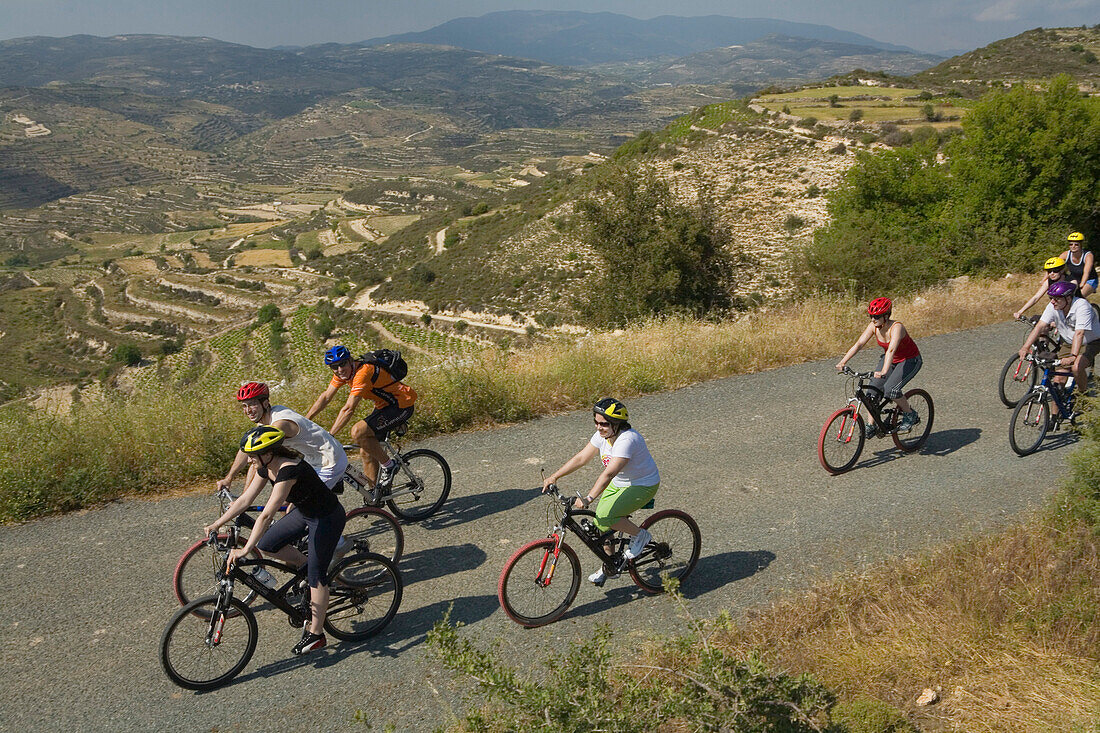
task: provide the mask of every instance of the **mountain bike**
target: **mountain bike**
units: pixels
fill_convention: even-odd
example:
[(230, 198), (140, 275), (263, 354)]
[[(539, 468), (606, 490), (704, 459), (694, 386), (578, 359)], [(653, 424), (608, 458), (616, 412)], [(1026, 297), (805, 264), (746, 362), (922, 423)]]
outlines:
[[(378, 553), (396, 564), (402, 555), (404, 543), (403, 531), (397, 520), (386, 511), (376, 507), (364, 506), (347, 513), (343, 536), (357, 546)], [(213, 593), (217, 588), (216, 570), (219, 562), (217, 552), (210, 552), (208, 540), (197, 540), (180, 558), (173, 573), (173, 591), (182, 606), (196, 598)], [(255, 523), (254, 514), (263, 511), (263, 505), (252, 505), (233, 520), (238, 544), (242, 547)], [(220, 488), (216, 493), (221, 506), (220, 516), (237, 497), (226, 488)], [(249, 591), (241, 595), (240, 600), (247, 605), (257, 597), (254, 592)], [(305, 553), (306, 542), (304, 536), (299, 542), (298, 548)], [(254, 549), (249, 555), (257, 561), (262, 556)], [(218, 536), (224, 541), (229, 537), (224, 533)]]
[[(999, 398), (1006, 407), (1013, 408), (1036, 385), (1037, 375), (1033, 362), (1021, 361), (1018, 353), (1013, 353), (1002, 368), (998, 389)], [(1051, 330), (1037, 338), (1031, 349), (1032, 355), (1044, 352), (1057, 352), (1063, 342), (1055, 330)], [(1015, 320), (1031, 328), (1039, 321), (1039, 315), (1029, 318), (1020, 317)]]
[(822, 428), (818, 443), (819, 460), (827, 472), (834, 475), (849, 471), (858, 461), (866, 439), (866, 421), (860, 409), (865, 408), (876, 430), (876, 437), (890, 436), (898, 449), (907, 453), (916, 451), (924, 445), (932, 428), (934, 416), (934, 407), (931, 396), (923, 389), (911, 389), (903, 395), (918, 415), (918, 422), (914, 429), (904, 434), (898, 432), (897, 427), (901, 420), (901, 412), (893, 401), (884, 397), (880, 389), (865, 385), (875, 372), (857, 372), (846, 366), (841, 372), (847, 376), (847, 404), (833, 413)]
[[(234, 566), (228, 566), (229, 552), (238, 545), (237, 527), (231, 526), (224, 536), (213, 532), (205, 541), (215, 552), (220, 562), (215, 593), (192, 601), (176, 611), (163, 632), (159, 650), (160, 660), (165, 673), (178, 686), (194, 690), (210, 690), (226, 684), (244, 669), (254, 653), (259, 636), (255, 612), (235, 594), (240, 584), (285, 614), (291, 627), (301, 629), (310, 617), (308, 589), (305, 585), (307, 569), (295, 570), (275, 560), (242, 558)], [(395, 617), (402, 598), (403, 586), (400, 574), (387, 558), (372, 552), (354, 551), (328, 570), (327, 579), (330, 590), (330, 601), (324, 625), (325, 631), (341, 641), (359, 641), (379, 633)], [(270, 589), (252, 575), (251, 567), (255, 565), (291, 573), (292, 577), (279, 588)]]
[[(439, 454), (429, 449), (416, 449), (402, 453), (399, 445), (395, 446), (384, 434), (379, 441), (389, 456), (397, 462), (390, 485), (382, 488), (371, 486), (365, 476), (349, 469), (345, 476), (344, 482), (359, 492), (367, 505), (379, 507), (384, 503), (400, 519), (410, 522), (426, 519), (439, 510), (448, 496), (451, 486), (451, 472), (446, 460)], [(391, 430), (394, 439), (403, 437), (407, 430), (407, 424), (402, 424)], [(359, 451), (359, 445), (343, 445), (344, 451)]]
[(637, 558), (626, 561), (624, 552), (631, 538), (613, 530), (600, 532), (593, 522), (595, 511), (573, 508), (574, 499), (561, 494), (556, 485), (551, 484), (549, 492), (552, 496), (547, 514), (550, 527), (548, 537), (525, 544), (514, 553), (504, 566), (498, 584), (498, 599), (507, 616), (520, 625), (531, 628), (548, 624), (563, 616), (577, 595), (581, 580), (581, 569), (577, 553), (565, 541), (566, 531), (572, 532), (602, 563), (608, 576), (627, 570), (634, 582), (646, 593), (662, 592), (664, 577), (683, 581), (693, 570), (699, 558), (701, 543), (700, 531), (694, 519), (685, 512), (674, 509), (658, 511), (647, 518), (640, 526), (652, 533), (652, 539)]
[[(1017, 455), (1026, 456), (1036, 451), (1049, 431), (1056, 430), (1067, 421), (1071, 426), (1076, 424), (1077, 415), (1074, 411), (1076, 400), (1072, 371), (1057, 371), (1058, 359), (1057, 353), (1044, 353), (1037, 355), (1027, 354), (1026, 361), (1033, 362), (1037, 370), (1042, 370), (1042, 377), (1018, 403), (1012, 415), (1009, 430), (1010, 446)], [(1069, 377), (1065, 385), (1054, 382), (1052, 378), (1060, 376)], [(1052, 413), (1051, 402), (1057, 407), (1057, 413)]]

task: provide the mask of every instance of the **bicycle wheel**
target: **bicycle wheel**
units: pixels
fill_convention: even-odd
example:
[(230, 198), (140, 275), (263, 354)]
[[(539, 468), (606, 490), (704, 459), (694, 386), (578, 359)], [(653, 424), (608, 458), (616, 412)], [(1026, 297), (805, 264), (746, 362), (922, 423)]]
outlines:
[(354, 543), (356, 553), (373, 552), (381, 555), (396, 564), (401, 558), (404, 542), (403, 531), (395, 518), (387, 512), (376, 507), (361, 507), (347, 513), (346, 524), (342, 534)]
[(376, 553), (361, 553), (342, 560), (330, 574), (330, 601), (324, 625), (325, 630), (336, 638), (347, 641), (361, 640), (378, 633), (387, 626), (397, 613), (403, 595), (403, 584), (400, 574), (389, 559)]
[[(451, 473), (448, 465), (442, 456), (433, 451), (425, 449), (417, 449), (401, 455), (401, 460), (407, 465), (394, 475), (390, 493), (394, 495), (411, 489), (411, 492), (388, 500), (387, 504), (393, 514), (405, 521), (418, 521), (429, 517), (440, 508), (448, 496), (451, 486)], [(410, 479), (405, 470), (415, 476), (415, 480)]]
[(176, 612), (163, 633), (160, 645), (160, 660), (165, 673), (178, 686), (194, 690), (208, 690), (224, 685), (243, 670), (255, 651), (258, 635), (256, 619), (251, 609), (239, 599), (231, 597), (226, 604), (216, 595), (194, 600)]
[[(914, 452), (924, 445), (930, 433), (934, 418), (934, 408), (932, 399), (928, 393), (922, 389), (914, 389), (905, 393), (905, 398), (909, 403), (911, 410), (916, 411), (918, 415), (919, 421), (910, 432), (903, 434), (895, 432), (890, 433), (897, 448), (905, 452)], [(901, 410), (895, 410), (892, 422), (892, 429), (901, 419)]]
[(1037, 380), (1037, 371), (1032, 362), (1021, 362), (1018, 354), (1013, 354), (1004, 365), (998, 386), (999, 398), (1006, 407), (1013, 408), (1034, 386)]
[(646, 519), (641, 526), (652, 534), (652, 539), (643, 552), (629, 567), (629, 573), (636, 584), (646, 592), (657, 593), (662, 591), (664, 576), (682, 581), (693, 570), (699, 558), (701, 543), (701, 535), (697, 524), (691, 516), (680, 510), (671, 509), (657, 512)]
[(819, 437), (818, 446), (819, 460), (827, 472), (834, 475), (842, 473), (852, 468), (858, 460), (865, 441), (865, 428), (862, 416), (858, 415), (853, 407), (847, 406), (833, 413), (823, 427)]
[[(555, 563), (553, 551), (557, 540), (546, 538), (528, 543), (517, 550), (504, 566), (498, 585), (498, 599), (507, 616), (520, 625), (530, 628), (552, 623), (563, 615), (576, 597), (580, 585), (581, 573), (579, 560), (574, 550), (563, 543)], [(561, 577), (560, 572), (567, 570), (572, 575), (568, 578)], [(567, 560), (567, 567), (563, 567), (562, 559)]]
[(1012, 415), (1009, 432), (1010, 445), (1015, 453), (1020, 456), (1026, 456), (1036, 451), (1045, 437), (1051, 423), (1051, 413), (1049, 397), (1041, 392), (1031, 392), (1019, 402)]
[[(183, 554), (178, 562), (173, 575), (173, 589), (176, 597), (182, 606), (195, 599), (214, 594), (219, 588), (214, 574), (222, 556), (208, 546), (205, 540), (199, 540)], [(249, 604), (256, 598), (256, 593), (242, 584), (241, 588), (248, 592), (239, 599), (245, 604)], [(248, 557), (258, 560), (262, 557), (258, 551), (253, 550)], [(237, 537), (237, 547), (243, 546), (247, 538)], [(224, 543), (229, 535), (219, 535), (219, 540)]]

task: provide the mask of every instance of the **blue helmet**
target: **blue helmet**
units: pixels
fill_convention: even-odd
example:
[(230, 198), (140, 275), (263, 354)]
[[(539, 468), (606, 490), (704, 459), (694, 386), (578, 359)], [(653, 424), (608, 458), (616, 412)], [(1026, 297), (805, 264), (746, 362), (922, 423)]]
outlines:
[(348, 349), (344, 345), (339, 345), (331, 348), (326, 351), (324, 357), (324, 364), (330, 367), (351, 359), (351, 355)]

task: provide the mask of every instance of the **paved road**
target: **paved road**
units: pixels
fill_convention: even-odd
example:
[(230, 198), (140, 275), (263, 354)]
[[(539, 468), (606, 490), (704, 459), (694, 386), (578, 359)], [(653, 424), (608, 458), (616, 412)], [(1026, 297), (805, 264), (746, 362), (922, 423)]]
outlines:
[[(101, 509), (0, 529), (0, 564), (3, 574), (0, 728), (27, 730), (273, 730), (363, 729), (354, 719), (357, 711), (377, 728), (391, 722), (399, 729), (430, 729), (461, 708), (459, 688), (425, 651), (424, 634), (450, 604), (471, 635), (499, 642), (501, 653), (522, 664), (587, 632), (593, 622), (611, 622), (628, 639), (681, 626), (668, 599), (643, 597), (624, 578), (600, 590), (585, 584), (568, 616), (550, 627), (526, 631), (511, 623), (498, 608), (494, 588), (502, 565), (516, 546), (545, 533), (545, 501), (527, 488), (537, 485), (540, 465), (553, 469), (583, 445), (593, 427), (589, 413), (578, 412), (508, 428), (432, 439), (430, 445), (448, 457), (455, 472), (452, 497), (441, 516), (407, 530), (404, 604), (387, 634), (359, 645), (338, 644), (304, 660), (289, 657), (297, 635), (276, 613), (261, 613), (260, 648), (244, 673), (230, 687), (200, 695), (174, 688), (159, 668), (156, 643), (175, 604), (168, 585), (175, 560), (216, 512), (210, 496), (120, 502)], [(833, 373), (832, 360), (717, 381), (629, 402), (635, 424), (647, 438), (664, 476), (658, 504), (689, 509), (703, 529), (703, 559), (684, 589), (698, 615), (748, 608), (822, 576), (1001, 524), (1042, 499), (1069, 449), (1056, 443), (1023, 460), (1007, 446), (1008, 411), (996, 399), (995, 376), (1024, 333), (1013, 323), (919, 341), (926, 363), (916, 382), (933, 393), (937, 408), (934, 430), (923, 453), (903, 456), (884, 440), (870, 442), (857, 469), (840, 477), (828, 477), (817, 462), (815, 442), (824, 418), (842, 402), (842, 379)], [(595, 470), (565, 488), (586, 488)], [(586, 574), (595, 565), (583, 557)]]

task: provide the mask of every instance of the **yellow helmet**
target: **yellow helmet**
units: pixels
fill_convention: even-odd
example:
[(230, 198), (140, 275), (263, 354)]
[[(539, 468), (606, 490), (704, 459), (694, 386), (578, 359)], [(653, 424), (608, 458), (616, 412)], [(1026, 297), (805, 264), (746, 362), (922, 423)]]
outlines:
[(1066, 265), (1066, 261), (1060, 257), (1055, 256), (1048, 259), (1044, 264), (1043, 269), (1049, 272), (1063, 269)]
[(613, 398), (608, 397), (600, 400), (593, 406), (593, 412), (606, 417), (611, 420), (622, 421), (628, 420), (628, 412), (626, 406), (618, 400)]
[(247, 454), (257, 454), (273, 448), (280, 444), (285, 439), (285, 432), (271, 425), (259, 425), (249, 430), (242, 438), (240, 442), (240, 449)]
[(1085, 238), (1082, 232), (1074, 232), (1068, 235), (1067, 240), (1073, 242), (1084, 242)]

